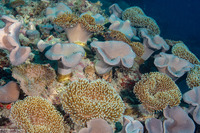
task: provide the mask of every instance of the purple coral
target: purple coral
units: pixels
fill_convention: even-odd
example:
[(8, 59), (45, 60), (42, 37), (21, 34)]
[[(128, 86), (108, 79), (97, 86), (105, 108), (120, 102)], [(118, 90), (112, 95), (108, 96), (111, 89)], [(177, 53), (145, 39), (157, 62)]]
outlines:
[(123, 66), (127, 68), (128, 68), (132, 67), (134, 63), (134, 59), (136, 56), (132, 49), (127, 43), (120, 41), (107, 41), (103, 42), (97, 41), (95, 41), (90, 44), (92, 48), (94, 48), (97, 54), (97, 57), (100, 59), (96, 62), (95, 66), (96, 72), (99, 74), (103, 74), (108, 72), (113, 68), (111, 67), (118, 66)]
[(0, 47), (1, 49), (5, 49), (11, 52), (9, 58), (11, 62), (12, 65), (19, 65), (26, 61), (26, 60), (28, 57), (31, 50), (29, 47), (24, 47), (20, 45), (19, 40), (19, 34), (21, 26), (21, 23), (16, 20), (11, 18), (7, 16), (2, 16), (1, 19), (5, 24), (5, 27), (1, 29), (0, 30)]

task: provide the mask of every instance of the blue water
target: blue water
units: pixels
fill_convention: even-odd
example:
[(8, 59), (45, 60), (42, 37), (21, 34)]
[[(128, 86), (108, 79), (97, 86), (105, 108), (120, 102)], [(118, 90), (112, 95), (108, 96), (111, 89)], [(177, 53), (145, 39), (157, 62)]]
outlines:
[(108, 6), (111, 3), (118, 3), (123, 10), (131, 6), (138, 6), (142, 8), (146, 14), (147, 15), (155, 19), (161, 30), (161, 36), (165, 38), (166, 39), (178, 40), (182, 40), (197, 57), (200, 58), (200, 6), (200, 0), (125, 0), (121, 1), (117, 0), (101, 0), (104, 5), (104, 6)]

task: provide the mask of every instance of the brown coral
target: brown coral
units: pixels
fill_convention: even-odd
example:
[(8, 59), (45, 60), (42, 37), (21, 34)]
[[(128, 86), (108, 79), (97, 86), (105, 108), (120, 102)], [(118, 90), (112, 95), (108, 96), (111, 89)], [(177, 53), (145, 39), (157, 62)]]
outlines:
[(192, 89), (194, 87), (196, 87), (200, 86), (200, 65), (195, 65), (188, 73), (187, 75), (186, 82), (188, 86), (188, 87)]
[(170, 106), (176, 106), (180, 104), (180, 101), (182, 96), (180, 91), (178, 87), (172, 79), (166, 75), (158, 72), (152, 72), (148, 74), (143, 74), (140, 81), (134, 86), (134, 92), (143, 105), (147, 111), (152, 112), (157, 111), (161, 111), (169, 105)]
[(90, 82), (88, 80), (84, 79), (80, 79), (77, 81), (75, 81), (71, 83), (67, 86), (65, 91), (61, 92), (60, 97), (61, 103), (65, 112), (69, 113), (72, 120), (77, 124), (86, 124), (86, 122), (92, 119), (97, 118), (101, 118), (109, 122), (113, 122), (118, 121), (121, 117), (124, 111), (124, 105), (122, 100), (113, 87), (107, 82), (103, 80), (97, 80)]
[(105, 28), (102, 25), (98, 24), (96, 24), (95, 19), (91, 16), (87, 14), (83, 15), (80, 17), (77, 16), (73, 14), (67, 13), (62, 15), (61, 15), (54, 19), (54, 21), (53, 21), (55, 24), (60, 26), (66, 28), (72, 27), (78, 24), (78, 23), (81, 24), (82, 28), (83, 28), (88, 31), (91, 32), (98, 32), (103, 30)]
[(183, 43), (183, 42), (179, 40), (180, 41), (169, 40), (171, 39), (165, 39), (166, 42), (169, 46), (173, 46), (178, 43)]
[(56, 111), (55, 107), (48, 102), (47, 100), (40, 97), (33, 96), (29, 96), (24, 99), (25, 100), (20, 100), (18, 101), (12, 106), (10, 114), (10, 119), (15, 123), (17, 127), (23, 129), (27, 132), (32, 133), (59, 133), (64, 133), (63, 118), (58, 111)]
[[(32, 64), (22, 64), (24, 65), (17, 66), (12, 69), (12, 76), (20, 82), (20, 88), (24, 91), (26, 95), (35, 96), (39, 96), (44, 95), (42, 96), (46, 97), (51, 94), (56, 83), (56, 75), (55, 70), (48, 65)], [(49, 89), (46, 89), (47, 88)]]
[(130, 20), (130, 21), (132, 25), (133, 26), (137, 28), (147, 28), (147, 29), (149, 33), (150, 34), (154, 36), (154, 35), (158, 35), (160, 34), (160, 30), (156, 22), (153, 18), (146, 16), (141, 8), (136, 6), (132, 6), (134, 7), (127, 8), (122, 14), (122, 19), (125, 20)]
[(178, 43), (172, 47), (172, 53), (177, 56), (181, 58), (189, 61), (190, 63), (195, 64), (200, 64), (199, 60), (188, 48), (184, 43)]

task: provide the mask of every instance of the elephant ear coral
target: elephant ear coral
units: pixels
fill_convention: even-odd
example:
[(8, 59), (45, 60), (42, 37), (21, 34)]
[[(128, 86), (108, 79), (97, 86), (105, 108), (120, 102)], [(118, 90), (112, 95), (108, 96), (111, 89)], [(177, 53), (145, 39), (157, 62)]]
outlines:
[(16, 82), (12, 81), (10, 81), (10, 82), (3, 86), (0, 86), (0, 103), (9, 103), (14, 102), (18, 100), (20, 91), (18, 90), (20, 90), (19, 87)]
[(200, 93), (200, 86), (196, 87), (195, 87), (191, 90), (187, 92), (183, 95), (183, 100), (187, 103), (189, 104), (190, 108), (189, 112), (192, 114), (194, 121), (198, 124), (200, 124), (200, 95), (199, 97)]
[(175, 106), (177, 107), (171, 107), (173, 108), (167, 107), (164, 111), (164, 115), (166, 119), (163, 123), (164, 132), (167, 133), (194, 133), (195, 129), (195, 125), (193, 121), (188, 115), (180, 106)]
[(0, 18), (5, 24), (5, 27), (1, 29), (0, 30), (0, 49), (5, 49), (9, 51), (10, 53), (9, 58), (11, 62), (11, 64), (16, 66), (21, 64), (26, 61), (27, 57), (28, 58), (31, 51), (30, 47), (25, 47), (20, 45), (19, 40), (19, 34), (21, 26), (21, 23), (16, 20), (4, 15)]
[(104, 42), (96, 41), (91, 43), (91, 47), (94, 48), (97, 54), (97, 56), (99, 59), (95, 65), (96, 72), (99, 74), (103, 74), (108, 72), (113, 68), (111, 67), (118, 66), (123, 66), (127, 68), (128, 68), (132, 67), (134, 63), (134, 59), (136, 56), (132, 49), (128, 44), (121, 41), (108, 41)]
[(88, 122), (87, 123), (87, 128), (84, 128), (79, 131), (79, 133), (113, 133), (113, 131), (112, 127), (107, 123), (108, 122), (102, 119), (93, 119)]
[(107, 82), (103, 80), (97, 80), (90, 82), (86, 79), (80, 79), (76, 81), (71, 82), (68, 86), (67, 85), (65, 90), (60, 93), (60, 101), (65, 112), (70, 114), (70, 118), (78, 125), (85, 125), (88, 121), (92, 119), (99, 118), (103, 119), (111, 123), (118, 121), (122, 116), (124, 112), (125, 107), (123, 102), (121, 98), (114, 88), (113, 89), (112, 85)]
[(185, 60), (173, 55), (174, 54), (166, 54), (162, 52), (155, 58), (154, 63), (155, 65), (159, 71), (160, 72), (164, 73), (168, 75), (170, 77), (175, 81), (176, 80), (182, 76), (191, 69), (194, 65), (189, 62), (190, 61)]
[(164, 74), (157, 72), (151, 72), (149, 73), (143, 74), (140, 81), (136, 83), (136, 84), (133, 91), (137, 97), (143, 105), (146, 110), (150, 112), (159, 111), (161, 111), (167, 107), (168, 105), (172, 107), (180, 104), (180, 101), (182, 97), (182, 95), (178, 87), (175, 83), (170, 77), (165, 74)]

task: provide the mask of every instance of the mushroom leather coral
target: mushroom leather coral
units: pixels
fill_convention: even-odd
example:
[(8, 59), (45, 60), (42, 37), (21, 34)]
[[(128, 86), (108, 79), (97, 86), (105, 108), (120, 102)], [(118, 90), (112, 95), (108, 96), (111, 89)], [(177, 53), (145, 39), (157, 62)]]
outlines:
[(180, 91), (178, 87), (172, 79), (168, 76), (164, 74), (157, 72), (150, 72), (149, 74), (147, 73), (142, 75), (141, 79), (139, 82), (138, 81), (134, 87), (134, 92), (135, 94), (144, 106), (147, 111), (152, 112), (157, 111), (161, 111), (169, 105), (170, 106), (176, 106), (180, 104), (180, 101), (182, 96)]
[(71, 82), (66, 88), (65, 90), (60, 93), (60, 100), (62, 105), (65, 112), (69, 113), (72, 120), (77, 124), (83, 124), (83, 125), (90, 120), (96, 118), (101, 118), (109, 122), (115, 122), (119, 120), (122, 116), (124, 111), (124, 104), (121, 98), (112, 86), (107, 82), (103, 80), (97, 80), (90, 82), (88, 80), (84, 79), (80, 79), (77, 81)]
[(80, 17), (76, 16), (77, 15), (66, 13), (68, 14), (65, 14), (61, 15), (54, 19), (54, 23), (59, 26), (63, 27), (67, 34), (67, 36), (70, 42), (73, 43), (86, 43), (88, 39), (93, 33), (102, 31), (104, 28), (105, 27), (99, 24), (96, 24), (95, 19), (91, 16), (87, 14), (85, 14)]
[(20, 100), (18, 101), (12, 106), (10, 114), (10, 119), (16, 124), (18, 128), (23, 129), (27, 132), (32, 133), (64, 133), (64, 127), (63, 123), (64, 119), (63, 118), (58, 111), (57, 112), (54, 106), (50, 104), (50, 102), (45, 99), (41, 98), (43, 97), (31, 96), (29, 96), (24, 99), (25, 100)]

